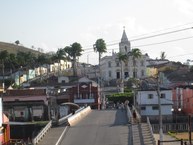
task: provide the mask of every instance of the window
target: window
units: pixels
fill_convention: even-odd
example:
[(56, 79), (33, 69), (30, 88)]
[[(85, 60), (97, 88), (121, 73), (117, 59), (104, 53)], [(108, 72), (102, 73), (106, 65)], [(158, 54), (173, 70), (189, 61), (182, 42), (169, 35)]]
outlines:
[(140, 110), (146, 110), (146, 107), (144, 106), (140, 108), (142, 109)]
[(141, 76), (144, 76), (144, 70), (141, 71)]
[(120, 79), (120, 72), (117, 72), (117, 79)]
[(133, 69), (133, 77), (136, 78), (137, 78), (137, 71), (139, 70), (135, 69), (137, 70)]
[(158, 110), (160, 108), (157, 106), (152, 106), (152, 110)]
[(112, 75), (111, 71), (109, 71), (109, 77), (113, 76)]
[(116, 62), (116, 66), (119, 67), (119, 62)]
[(160, 98), (166, 98), (166, 94), (162, 93), (161, 94)]
[(109, 60), (108, 64), (108, 67), (111, 67), (111, 62)]
[(153, 94), (148, 94), (148, 99), (153, 99)]
[(129, 77), (129, 73), (127, 72), (124, 73), (125, 75), (124, 74), (125, 78)]
[(127, 52), (127, 46), (125, 46), (125, 52)]
[(142, 59), (141, 63), (141, 66), (144, 66), (144, 61)]

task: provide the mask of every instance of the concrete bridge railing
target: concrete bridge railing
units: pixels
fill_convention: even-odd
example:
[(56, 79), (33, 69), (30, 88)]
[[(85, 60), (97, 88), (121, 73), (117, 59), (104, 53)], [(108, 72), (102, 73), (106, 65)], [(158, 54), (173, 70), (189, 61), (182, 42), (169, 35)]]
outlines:
[(33, 145), (34, 145), (38, 144), (45, 135), (49, 130), (50, 129), (52, 125), (52, 121), (50, 121), (40, 132), (32, 141)]
[(87, 107), (79, 111), (77, 112), (79, 113), (76, 113), (68, 118), (68, 124), (71, 126), (75, 125), (78, 121), (79, 121), (89, 113), (91, 112), (91, 110), (90, 106)]

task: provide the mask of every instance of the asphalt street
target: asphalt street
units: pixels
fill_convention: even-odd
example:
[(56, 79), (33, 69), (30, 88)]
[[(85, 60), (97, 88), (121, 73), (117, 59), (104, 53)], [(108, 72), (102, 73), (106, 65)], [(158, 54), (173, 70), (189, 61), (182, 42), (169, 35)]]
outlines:
[(122, 110), (92, 110), (92, 112), (82, 119), (78, 124), (74, 126), (69, 128), (63, 139), (61, 143), (61, 145), (130, 145), (130, 136), (131, 138), (130, 131), (130, 125), (127, 120), (126, 116), (126, 112)]

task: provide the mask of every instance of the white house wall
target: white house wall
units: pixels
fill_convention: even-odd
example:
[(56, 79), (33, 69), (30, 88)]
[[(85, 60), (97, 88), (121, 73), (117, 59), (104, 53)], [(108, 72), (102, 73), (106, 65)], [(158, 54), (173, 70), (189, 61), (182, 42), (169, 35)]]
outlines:
[[(153, 110), (152, 107), (154, 106), (158, 106), (158, 97), (156, 89), (155, 91), (138, 91), (137, 95), (136, 96), (136, 101), (140, 109), (141, 115), (158, 115), (158, 108), (157, 110)], [(162, 115), (172, 115), (172, 110), (171, 112), (173, 102), (172, 101), (172, 90), (164, 90), (159, 92), (161, 93), (159, 94), (165, 94), (165, 98), (162, 98), (160, 99), (161, 103), (161, 109)], [(154, 95), (152, 96), (154, 97), (150, 99), (148, 96), (150, 94)], [(142, 110), (141, 107), (145, 107), (145, 110)]]

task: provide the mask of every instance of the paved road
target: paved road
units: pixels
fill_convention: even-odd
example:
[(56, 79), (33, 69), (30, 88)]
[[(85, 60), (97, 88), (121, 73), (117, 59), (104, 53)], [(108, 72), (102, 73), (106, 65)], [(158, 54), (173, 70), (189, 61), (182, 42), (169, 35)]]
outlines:
[(131, 138), (130, 131), (130, 126), (127, 121), (126, 114), (126, 112), (121, 110), (92, 110), (92, 112), (79, 122), (76, 126), (70, 127), (64, 138), (61, 143), (61, 145), (130, 145)]

